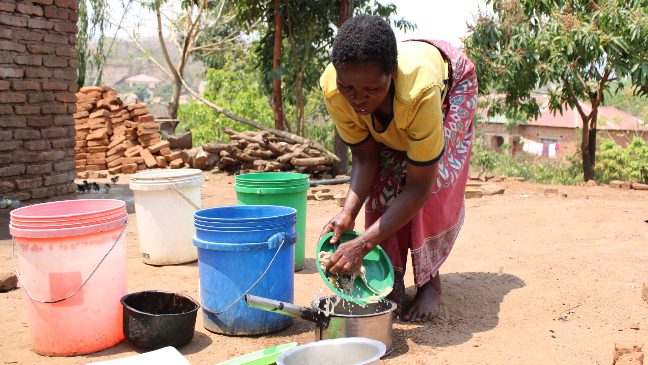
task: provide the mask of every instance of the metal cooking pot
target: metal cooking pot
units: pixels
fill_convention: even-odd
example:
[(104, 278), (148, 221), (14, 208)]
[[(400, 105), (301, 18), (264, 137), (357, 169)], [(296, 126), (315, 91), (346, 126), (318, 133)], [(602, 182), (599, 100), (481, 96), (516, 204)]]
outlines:
[(246, 294), (245, 299), (248, 306), (293, 317), (300, 318), (316, 323), (315, 340), (344, 338), (351, 337), (363, 337), (380, 341), (385, 344), (388, 353), (392, 351), (393, 320), (392, 312), (398, 307), (394, 302), (387, 300), (361, 306), (351, 302), (341, 300), (332, 310), (328, 317), (325, 313), (325, 307), (332, 297), (321, 298), (317, 306), (313, 308), (304, 307), (293, 304)]

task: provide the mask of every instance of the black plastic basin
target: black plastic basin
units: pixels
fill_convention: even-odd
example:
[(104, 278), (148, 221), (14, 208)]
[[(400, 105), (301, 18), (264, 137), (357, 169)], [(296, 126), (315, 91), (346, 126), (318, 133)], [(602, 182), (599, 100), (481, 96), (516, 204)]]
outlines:
[(179, 294), (156, 291), (143, 291), (125, 295), (121, 300), (123, 307), (123, 331), (127, 340), (139, 347), (150, 349), (156, 349), (168, 346), (179, 347), (190, 342), (194, 334), (197, 312), (200, 306), (197, 302), (190, 297)]

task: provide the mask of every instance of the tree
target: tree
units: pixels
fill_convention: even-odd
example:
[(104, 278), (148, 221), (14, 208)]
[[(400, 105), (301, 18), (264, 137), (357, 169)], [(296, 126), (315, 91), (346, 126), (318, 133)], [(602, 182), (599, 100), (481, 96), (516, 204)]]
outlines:
[(273, 104), (272, 102), (275, 122), (275, 129), (284, 130), (287, 126), (285, 122), (285, 115), (283, 109), (283, 101), (281, 85), (281, 74), (282, 38), (283, 31), (282, 2), (281, 0), (273, 0), (274, 12), (273, 23), (274, 21), (274, 30), (273, 61), (272, 65), (273, 73), (273, 80), (272, 84), (273, 94)]
[[(157, 64), (173, 83), (173, 91), (168, 106), (168, 113), (170, 118), (177, 118), (177, 113), (180, 95), (183, 89), (184, 71), (191, 57), (195, 52), (204, 51), (218, 51), (239, 37), (239, 32), (233, 32), (226, 36), (212, 38), (209, 42), (197, 42), (204, 33), (220, 34), (217, 29), (230, 26), (234, 19), (226, 0), (213, 1), (207, 0), (181, 0), (180, 5), (180, 14), (166, 15), (163, 8), (167, 0), (152, 0), (145, 4), (156, 14), (157, 36), (167, 68), (162, 67), (141, 44), (138, 40), (137, 34), (129, 33), (131, 37), (136, 43), (139, 49)], [(167, 45), (168, 40), (178, 49), (179, 55), (178, 60), (174, 62), (171, 57)], [(170, 34), (164, 35), (163, 17), (171, 29)]]
[[(595, 158), (598, 108), (604, 103), (604, 93), (614, 85), (624, 85), (617, 80), (625, 80), (631, 85), (635, 94), (647, 95), (648, 89), (648, 0), (613, 0), (605, 1), (583, 0), (487, 0), (493, 7), (494, 15), (480, 14), (464, 44), (469, 56), (476, 65), (481, 94), (502, 93), (506, 97), (497, 99), (489, 110), (489, 115), (502, 114), (509, 116), (523, 115), (529, 118), (537, 118), (541, 110), (531, 93), (542, 87), (548, 87), (549, 107), (554, 113), (570, 108), (576, 109), (582, 121), (581, 151), (583, 166), (583, 175), (585, 182), (595, 178)], [(592, 107), (589, 111), (579, 100), (587, 100)]]
[[(334, 25), (338, 26), (353, 13), (362, 13), (380, 15), (398, 28), (408, 30), (416, 28), (406, 20), (395, 18), (396, 6), (392, 4), (384, 5), (376, 1), (364, 0), (343, 0), (339, 1), (319, 0), (281, 0), (281, 12), (275, 12), (274, 1), (236, 0), (237, 19), (249, 30), (258, 32), (260, 36), (255, 49), (258, 61), (258, 66), (261, 71), (269, 92), (279, 89), (269, 85), (275, 85), (279, 75), (284, 89), (293, 91), (284, 95), (273, 92), (272, 99), (275, 103), (289, 101), (295, 105), (295, 133), (303, 134), (305, 100), (304, 95), (318, 87), (319, 76), (329, 60), (329, 52), (335, 36)], [(284, 23), (281, 29), (283, 31), (281, 44), (276, 41), (277, 27), (271, 25), (276, 24), (277, 14), (281, 14)], [(335, 153), (345, 157), (348, 149), (343, 144)], [(276, 61), (277, 52), (281, 52), (281, 65), (277, 68)], [(250, 22), (262, 20), (256, 27), (249, 27)]]
[[(104, 51), (104, 35), (108, 25), (107, 17), (108, 9), (108, 0), (77, 0), (78, 12), (78, 31), (77, 35), (78, 39), (76, 47), (77, 52), (78, 70), (77, 84), (80, 89), (85, 83), (87, 61), (99, 69), (105, 59), (103, 55)], [(96, 35), (98, 35), (97, 45), (95, 49), (89, 49), (89, 41)]]
[[(340, 161), (335, 163), (333, 167), (336, 173), (347, 173), (349, 160), (348, 157), (348, 148), (339, 135), (337, 128), (334, 132), (335, 136), (334, 141), (334, 151), (336, 155), (340, 157)], [(342, 0), (337, 25), (338, 28), (342, 26), (347, 20), (351, 18), (353, 14), (354, 4), (354, 0)]]

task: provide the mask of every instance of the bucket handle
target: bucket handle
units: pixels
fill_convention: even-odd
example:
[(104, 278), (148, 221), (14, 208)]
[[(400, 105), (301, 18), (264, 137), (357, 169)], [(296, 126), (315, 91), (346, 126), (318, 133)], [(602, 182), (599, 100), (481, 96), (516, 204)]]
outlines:
[(12, 243), (12, 260), (16, 274), (16, 275), (28, 297), (33, 301), (40, 303), (47, 304), (52, 304), (61, 302), (74, 297), (77, 293), (81, 291), (86, 284), (94, 274), (103, 262), (112, 251), (123, 235), (127, 227), (124, 227), (121, 231), (117, 238), (113, 243), (110, 248), (103, 256), (87, 278), (83, 282), (80, 287), (71, 294), (65, 297), (59, 299), (53, 300), (47, 300), (37, 299), (32, 295), (23, 281), (16, 264), (15, 258), (16, 254), (15, 251), (16, 241), (14, 236)]
[(286, 241), (295, 242), (299, 239), (297, 234), (291, 236), (285, 232), (280, 232), (275, 234), (268, 239), (268, 248), (272, 248), (277, 246), (276, 242), (280, 239), (281, 240), (275, 253), (267, 267), (255, 282), (237, 298), (224, 309), (219, 311), (212, 311), (208, 309), (201, 305), (204, 311), (212, 315), (218, 315), (224, 313), (230, 309), (248, 294), (251, 290), (255, 288), (262, 279), (267, 273), (271, 267), (274, 261), (278, 255)]
[(171, 191), (172, 190), (177, 194), (197, 211), (201, 209), (201, 207), (197, 205), (188, 197), (185, 194), (172, 184), (167, 185)]

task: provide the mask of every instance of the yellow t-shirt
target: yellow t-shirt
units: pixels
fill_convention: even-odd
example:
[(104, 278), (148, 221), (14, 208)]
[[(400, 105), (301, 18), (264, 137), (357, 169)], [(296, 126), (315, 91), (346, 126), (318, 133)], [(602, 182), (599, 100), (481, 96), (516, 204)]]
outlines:
[(398, 42), (398, 65), (394, 83), (395, 92), (393, 104), (394, 118), (382, 133), (373, 128), (371, 115), (359, 116), (337, 88), (335, 68), (330, 63), (320, 78), (320, 84), (325, 96), (325, 104), (342, 140), (350, 146), (361, 144), (370, 137), (392, 149), (407, 152), (407, 158), (412, 164), (425, 165), (436, 162), (444, 152), (444, 143), (443, 120), (441, 106), (446, 93), (444, 81), (448, 79), (448, 66), (437, 48), (427, 43), (418, 41)]

